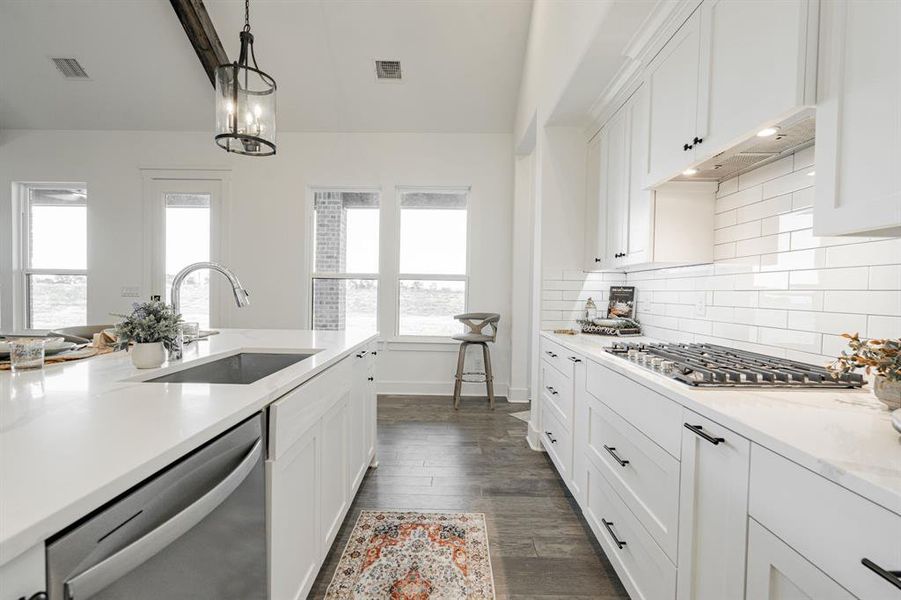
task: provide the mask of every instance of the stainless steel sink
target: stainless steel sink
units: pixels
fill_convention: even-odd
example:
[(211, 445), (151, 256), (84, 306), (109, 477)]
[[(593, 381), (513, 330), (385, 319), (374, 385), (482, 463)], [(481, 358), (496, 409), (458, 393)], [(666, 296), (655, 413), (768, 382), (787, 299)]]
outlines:
[(254, 382), (314, 355), (314, 353), (267, 353), (245, 352), (223, 358), (145, 381), (161, 383), (201, 383), (224, 384), (250, 384)]

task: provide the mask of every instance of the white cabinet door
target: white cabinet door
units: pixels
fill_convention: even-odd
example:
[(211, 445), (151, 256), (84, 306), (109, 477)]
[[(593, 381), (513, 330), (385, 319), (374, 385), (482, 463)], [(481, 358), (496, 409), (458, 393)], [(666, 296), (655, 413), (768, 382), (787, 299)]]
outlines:
[(584, 227), (585, 233), (585, 270), (598, 270), (604, 258), (605, 248), (604, 232), (606, 227), (606, 189), (602, 184), (601, 176), (602, 162), (606, 160), (606, 154), (603, 147), (605, 137), (603, 128), (588, 143), (586, 155), (586, 210)]
[(677, 32), (653, 61), (646, 76), (646, 83), (650, 97), (650, 116), (649, 151), (645, 182), (645, 187), (650, 187), (669, 179), (694, 162), (693, 139), (696, 135), (699, 68), (700, 26), (700, 13), (696, 10)]
[(721, 426), (690, 411), (684, 410), (685, 425), (683, 429), (680, 495), (677, 594), (678, 600), (721, 600), (727, 598), (744, 598), (746, 539), (748, 512), (748, 486), (750, 466), (750, 444), (748, 440)]
[(370, 393), (369, 370), (369, 354), (360, 352), (354, 359), (352, 389), (348, 409), (349, 428), (350, 432), (348, 439), (348, 456), (350, 483), (352, 492), (356, 490), (364, 477), (368, 466), (368, 450), (369, 426), (368, 419), (370, 412), (368, 405)]
[(745, 597), (749, 600), (854, 600), (855, 597), (777, 537), (751, 518), (749, 522), (747, 560), (747, 592)]
[(330, 547), (336, 536), (349, 504), (349, 461), (347, 440), (349, 432), (348, 408), (352, 391), (348, 384), (344, 389), (338, 392), (338, 401), (322, 418), (322, 426), (320, 485), (321, 517), (320, 538), (326, 550)]
[(627, 242), (623, 262), (628, 265), (647, 262), (650, 258), (651, 230), (651, 206), (653, 191), (644, 188), (643, 181), (645, 174), (643, 170), (648, 158), (649, 102), (648, 86), (642, 85), (632, 96), (625, 106), (628, 118), (628, 142), (629, 146), (628, 183), (628, 213), (626, 234)]
[(813, 228), (816, 236), (875, 232), (898, 235), (901, 231), (901, 137), (901, 2), (868, 0), (831, 0), (821, 5), (818, 95), (816, 131), (816, 184)]
[(270, 597), (291, 600), (305, 598), (315, 581), (323, 551), (320, 541), (319, 469), (321, 449), (320, 444), (320, 424), (317, 422), (303, 434), (275, 461), (269, 460), (266, 464), (267, 472), (269, 511), (269, 543)]
[(701, 32), (700, 75), (697, 137), (703, 142), (695, 144), (695, 161), (700, 162), (748, 138), (764, 127), (788, 117), (805, 106), (814, 104), (816, 23), (817, 2), (806, 0), (705, 0), (701, 7)]
[(627, 244), (626, 240), (628, 219), (628, 170), (629, 164), (627, 126), (628, 114), (625, 109), (620, 109), (611, 119), (604, 128), (607, 139), (607, 160), (601, 171), (601, 185), (606, 185), (606, 227), (604, 260), (608, 262), (622, 258), (626, 254)]

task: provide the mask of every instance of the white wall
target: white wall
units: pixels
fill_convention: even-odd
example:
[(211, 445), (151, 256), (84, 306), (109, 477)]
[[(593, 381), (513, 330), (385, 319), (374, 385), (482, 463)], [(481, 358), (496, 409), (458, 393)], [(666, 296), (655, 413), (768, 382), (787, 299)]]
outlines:
[[(132, 299), (120, 297), (121, 286), (140, 286), (146, 261), (142, 241), (142, 168), (228, 168), (231, 172), (225, 260), (252, 293), (252, 306), (239, 310), (227, 303), (223, 316), (224, 324), (239, 327), (308, 328), (308, 242), (305, 228), (307, 189), (311, 186), (371, 186), (381, 188), (384, 218), (393, 212), (396, 186), (470, 186), (471, 270), (469, 305), (472, 310), (500, 312), (503, 316), (497, 343), (492, 354), (499, 394), (505, 393), (510, 371), (510, 283), (512, 242), (513, 142), (510, 134), (287, 133), (280, 135), (278, 155), (264, 159), (229, 155), (215, 147), (208, 133), (181, 132), (0, 131), (0, 328), (12, 329), (11, 181), (84, 181), (88, 189), (88, 322), (109, 322), (109, 313), (126, 311)], [(456, 345), (428, 345), (429, 352), (411, 352), (401, 344), (390, 344), (378, 378), (385, 391), (424, 391), (450, 393)], [(388, 336), (394, 329), (394, 311), (383, 301), (380, 326)], [(382, 254), (380, 261), (383, 272), (395, 273), (394, 256)], [(383, 218), (382, 236), (397, 236), (394, 219)], [(380, 300), (394, 300), (394, 289), (380, 292)]]

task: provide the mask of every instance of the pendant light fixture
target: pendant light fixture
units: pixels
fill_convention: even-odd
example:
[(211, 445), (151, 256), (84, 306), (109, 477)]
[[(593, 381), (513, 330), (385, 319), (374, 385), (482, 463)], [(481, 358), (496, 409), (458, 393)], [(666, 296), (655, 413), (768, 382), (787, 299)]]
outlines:
[(276, 153), (276, 84), (274, 79), (258, 68), (253, 49), (254, 38), (250, 31), (249, 16), (249, 0), (245, 0), (245, 24), (240, 34), (240, 53), (238, 61), (217, 67), (215, 80), (216, 84), (216, 143), (229, 152), (255, 156), (268, 156)]

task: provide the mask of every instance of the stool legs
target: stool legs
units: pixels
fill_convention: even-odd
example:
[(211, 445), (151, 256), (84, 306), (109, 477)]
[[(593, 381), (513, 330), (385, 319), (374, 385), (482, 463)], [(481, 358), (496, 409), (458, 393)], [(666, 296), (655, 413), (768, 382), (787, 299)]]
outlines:
[(489, 352), (488, 345), (483, 343), (482, 346), (484, 361), (485, 377), (490, 409), (495, 409), (495, 400), (493, 386), (493, 377)]
[(459, 408), (463, 378), (465, 354), (468, 343), (463, 341), (460, 346), (458, 354), (457, 369), (456, 369), (454, 393), (454, 408), (457, 409)]

